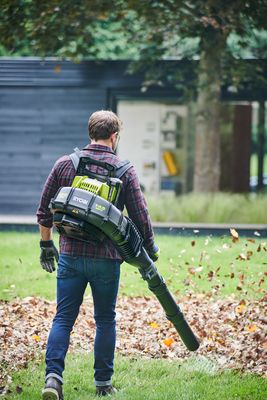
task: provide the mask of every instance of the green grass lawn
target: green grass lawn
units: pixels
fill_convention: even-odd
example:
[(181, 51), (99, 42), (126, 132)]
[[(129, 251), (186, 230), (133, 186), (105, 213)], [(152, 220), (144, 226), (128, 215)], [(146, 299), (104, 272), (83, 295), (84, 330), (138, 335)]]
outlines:
[[(117, 356), (115, 362), (116, 371), (113, 382), (119, 390), (114, 398), (118, 400), (168, 400), (172, 399), (179, 400), (266, 400), (267, 392), (265, 379), (251, 374), (240, 374), (233, 371), (218, 372), (213, 364), (205, 358), (194, 356), (182, 363), (173, 361), (134, 359)], [(95, 389), (93, 383), (93, 361), (92, 356), (89, 357), (77, 354), (69, 354), (67, 357), (64, 389), (65, 393), (65, 400), (84, 400), (95, 399)], [(35, 400), (40, 398), (40, 391), (43, 385), (43, 379), (44, 363), (40, 365), (32, 364), (28, 369), (20, 371), (14, 375), (10, 394), (5, 396), (5, 400), (19, 399), (24, 400)]]
[[(239, 243), (232, 243), (231, 237), (221, 238), (201, 237), (189, 238), (166, 236), (157, 236), (157, 242), (161, 249), (161, 255), (157, 265), (159, 270), (166, 280), (171, 290), (176, 294), (184, 294), (190, 292), (204, 292), (217, 291), (219, 296), (227, 296), (233, 293), (238, 297), (260, 298), (265, 284), (264, 279), (264, 273), (267, 269), (267, 254), (266, 249), (267, 245), (264, 240), (255, 239), (251, 242), (245, 238), (240, 238)], [(0, 232), (0, 298), (9, 300), (16, 297), (39, 296), (51, 299), (55, 299), (55, 274), (48, 274), (39, 266), (39, 235), (34, 233), (6, 233)], [(139, 273), (135, 268), (124, 263), (121, 268), (122, 272), (120, 290), (120, 295), (133, 296), (150, 294), (146, 284), (140, 277)]]
[[(177, 295), (192, 292), (212, 292), (215, 296), (224, 297), (234, 293), (237, 297), (254, 299), (262, 297), (265, 286), (264, 277), (266, 270), (266, 240), (240, 238), (239, 242), (233, 244), (230, 237), (221, 238), (201, 237), (188, 238), (167, 236), (157, 236), (157, 242), (162, 250), (158, 267), (168, 284), (171, 291)], [(200, 356), (194, 355), (185, 361), (145, 359), (117, 356), (115, 369), (114, 384), (120, 389), (115, 399), (134, 400), (144, 399), (153, 400), (170, 399), (187, 400), (267, 400), (266, 380), (254, 374), (241, 374), (231, 370), (222, 372), (209, 360)], [(39, 296), (51, 299), (55, 299), (55, 274), (48, 274), (39, 266), (39, 235), (34, 233), (6, 233), (0, 232), (0, 298), (7, 300), (29, 296)], [(87, 400), (95, 398), (93, 380), (93, 364), (92, 355), (82, 354), (68, 354), (65, 375), (65, 400)], [(16, 372), (12, 377), (11, 392), (3, 398), (7, 400), (17, 399), (26, 400), (39, 399), (44, 377), (44, 364), (35, 359), (27, 369)], [(133, 296), (150, 295), (145, 282), (141, 278), (133, 266), (122, 264), (120, 295)]]

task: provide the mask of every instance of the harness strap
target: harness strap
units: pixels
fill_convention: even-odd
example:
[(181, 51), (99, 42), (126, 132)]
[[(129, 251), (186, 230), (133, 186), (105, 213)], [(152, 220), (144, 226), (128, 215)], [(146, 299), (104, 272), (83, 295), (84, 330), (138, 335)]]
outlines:
[[(111, 166), (115, 169), (115, 177), (119, 179), (123, 176), (132, 165), (129, 160), (125, 160), (121, 161), (115, 166), (106, 162), (105, 163), (105, 164), (109, 164)], [(69, 155), (70, 158), (76, 171), (77, 171), (79, 165), (80, 159), (82, 155), (82, 151), (78, 148), (76, 146), (73, 153)], [(98, 160), (95, 160), (94, 161), (96, 161), (96, 165), (98, 164)], [(90, 161), (92, 161), (94, 160), (92, 159), (90, 157)]]
[(75, 147), (74, 149), (74, 153), (70, 154), (69, 156), (72, 162), (76, 172), (77, 169), (79, 164), (81, 153), (81, 149), (80, 151), (78, 147)]
[(116, 167), (116, 178), (120, 179), (127, 171), (132, 165), (130, 161), (128, 160), (123, 160), (125, 161), (121, 161)]

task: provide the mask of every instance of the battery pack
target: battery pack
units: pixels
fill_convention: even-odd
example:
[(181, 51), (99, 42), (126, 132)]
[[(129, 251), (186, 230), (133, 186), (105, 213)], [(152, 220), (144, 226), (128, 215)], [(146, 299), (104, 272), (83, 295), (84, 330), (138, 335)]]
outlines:
[(128, 218), (116, 207), (111, 203), (99, 196), (91, 192), (82, 189), (69, 187), (60, 188), (54, 199), (51, 199), (50, 208), (54, 216), (54, 224), (60, 234), (64, 234), (73, 238), (85, 241), (102, 241), (107, 237), (111, 239), (114, 245), (125, 261), (131, 263), (139, 253), (143, 243), (143, 239), (133, 222)]

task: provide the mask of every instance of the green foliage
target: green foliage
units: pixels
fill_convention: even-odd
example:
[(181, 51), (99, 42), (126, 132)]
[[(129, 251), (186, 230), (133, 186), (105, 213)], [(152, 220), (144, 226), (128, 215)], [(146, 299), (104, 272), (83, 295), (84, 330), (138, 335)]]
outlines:
[(102, 58), (125, 58), (129, 57), (146, 59), (175, 58), (191, 58), (201, 53), (207, 43), (218, 46), (222, 37), (229, 38), (234, 56), (238, 57), (250, 47), (250, 54), (254, 54), (259, 56), (266, 55), (266, 2), (262, 0), (244, 2), (240, 0), (236, 1), (228, 1), (216, 0), (211, 2), (206, 0), (189, 1), (179, 0), (141, 2), (133, 0), (117, 0), (111, 3), (106, 0), (96, 2), (81, 0), (60, 2), (53, 0), (42, 2), (35, 0), (2, 0), (0, 13), (1, 23), (0, 29), (1, 39), (1, 53), (11, 54), (69, 57), (79, 59), (91, 57)]
[(164, 67), (158, 60), (171, 59), (199, 59), (205, 51), (212, 54), (211, 50), (217, 49), (215, 57), (220, 57), (220, 71), (221, 82), (227, 82), (228, 86), (235, 88), (245, 83), (247, 75), (255, 87), (255, 81), (261, 86), (267, 83), (261, 78), (261, 66), (248, 67), (246, 63), (241, 65), (237, 61), (244, 56), (266, 57), (266, 17), (266, 4), (263, 0), (252, 1), (228, 1), (216, 0), (211, 2), (206, 0), (189, 1), (179, 0), (140, 2), (133, 0), (108, 2), (107, 0), (101, 0), (96, 3), (84, 0), (59, 2), (55, 0), (40, 2), (36, 0), (3, 0), (0, 15), (1, 22), (0, 29), (1, 40), (0, 55), (11, 56), (33, 56), (67, 58), (78, 62), (84, 59), (130, 59), (136, 61), (131, 64), (130, 71), (144, 70), (145, 76), (144, 86), (169, 84), (176, 87), (186, 99), (195, 95), (199, 70), (197, 63), (179, 69), (174, 63)]
[[(160, 260), (156, 263), (160, 272), (167, 281), (170, 289), (173, 293), (185, 294), (191, 291), (197, 293), (211, 293), (215, 286), (219, 284), (218, 296), (227, 296), (233, 293), (238, 297), (254, 298), (262, 296), (262, 286), (257, 284), (263, 277), (266, 254), (262, 246), (261, 251), (257, 251), (260, 243), (265, 241), (257, 240), (253, 243), (243, 238), (238, 243), (232, 244), (230, 237), (226, 238), (196, 237), (157, 236), (156, 241), (161, 250)], [(0, 272), (1, 276), (0, 287), (0, 298), (9, 300), (17, 297), (38, 296), (54, 300), (56, 289), (56, 274), (49, 274), (43, 270), (39, 264), (39, 235), (30, 233), (6, 233), (0, 232)], [(151, 295), (151, 293), (135, 268), (124, 263), (121, 268), (121, 276), (120, 295), (135, 296)], [(240, 253), (245, 255), (250, 251), (254, 254), (246, 260), (239, 259)], [(240, 284), (240, 274), (244, 274), (245, 282), (241, 290), (237, 289)], [(194, 274), (194, 268), (202, 267), (199, 272)], [(214, 277), (210, 280), (210, 271), (214, 271)], [(215, 272), (219, 266), (219, 271)]]
[(247, 34), (245, 38), (239, 36), (234, 33), (229, 35), (227, 43), (229, 47), (234, 58), (241, 59), (250, 58), (254, 58), (254, 57), (262, 59), (267, 59), (267, 30), (261, 30), (251, 29)]
[[(265, 378), (250, 374), (240, 374), (233, 371), (218, 372), (216, 365), (204, 357), (198, 356), (193, 356), (183, 363), (175, 360), (171, 362), (166, 360), (147, 360), (117, 356), (115, 360), (115, 373), (113, 383), (119, 390), (115, 398), (119, 400), (162, 400), (173, 399), (186, 400), (190, 399), (199, 400), (266, 400), (266, 394)], [(81, 354), (70, 354), (67, 356), (64, 388), (66, 399), (84, 400), (95, 399), (95, 389), (93, 383), (93, 358), (91, 353), (89, 357)], [(23, 400), (34, 400), (40, 397), (40, 393), (43, 386), (44, 362), (39, 365), (32, 363), (27, 369), (21, 370), (13, 376), (13, 382), (11, 386), (11, 393), (5, 396), (3, 400), (11, 400), (19, 398)]]
[[(146, 3), (129, 0), (125, 3), (125, 8), (135, 10), (142, 24), (149, 32), (145, 39), (145, 43), (137, 44), (140, 49), (140, 59), (147, 64), (146, 77), (147, 81), (155, 76), (158, 81), (168, 82), (180, 89), (180, 82), (186, 82), (185, 88), (189, 83), (196, 88), (196, 76), (202, 73), (196, 64), (197, 69), (189, 80), (174, 68), (170, 73), (158, 65), (158, 59), (179, 58), (188, 59), (203, 58), (205, 54), (212, 58), (219, 59), (217, 72), (222, 82), (236, 88), (247, 82), (247, 77), (250, 76), (253, 83), (259, 79), (258, 85), (264, 85), (261, 76), (261, 66), (249, 68), (247, 64), (241, 64), (237, 61), (244, 56), (265, 58), (266, 54), (266, 18), (261, 17), (267, 13), (266, 2), (260, 0), (256, 2), (252, 0), (245, 2), (241, 0), (235, 1), (226, 1), (216, 0), (211, 2), (206, 0), (190, 1), (170, 1), (166, 2), (156, 1)], [(140, 63), (134, 63), (135, 70), (143, 67)], [(192, 94), (192, 90), (184, 96)]]
[[(129, 58), (133, 59), (137, 57), (137, 51), (130, 41), (128, 32), (138, 35), (140, 31), (138, 22), (132, 12), (128, 12), (122, 20), (113, 18), (113, 5), (105, 0), (94, 2), (81, 0), (73, 2), (69, 0), (62, 2), (53, 0), (42, 2), (35, 0), (13, 0), (12, 2), (4, 0), (0, 12), (1, 24), (0, 29), (1, 39), (0, 55), (12, 56), (32, 56), (68, 58), (79, 61), (85, 58), (104, 59), (122, 59)], [(127, 25), (129, 31), (124, 31)]]

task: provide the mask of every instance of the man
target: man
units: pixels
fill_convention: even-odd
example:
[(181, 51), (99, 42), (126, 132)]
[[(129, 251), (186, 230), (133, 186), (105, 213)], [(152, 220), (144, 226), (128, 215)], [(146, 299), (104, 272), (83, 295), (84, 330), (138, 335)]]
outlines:
[[(46, 355), (46, 381), (43, 393), (43, 400), (63, 400), (63, 392), (62, 387), (63, 381), (64, 361), (69, 345), (70, 333), (77, 317), (88, 282), (91, 288), (94, 304), (94, 315), (96, 326), (96, 333), (94, 345), (94, 375), (97, 395), (102, 396), (115, 393), (116, 389), (112, 385), (111, 379), (113, 372), (113, 365), (116, 335), (115, 324), (115, 309), (119, 283), (121, 258), (111, 241), (106, 237), (104, 241), (90, 243), (70, 238), (64, 235), (60, 235), (60, 256), (58, 260), (58, 253), (52, 239), (52, 227), (53, 219), (49, 207), (50, 200), (54, 197), (59, 188), (63, 186), (71, 186), (76, 172), (69, 156), (62, 156), (55, 164), (44, 186), (37, 214), (41, 237), (40, 243), (41, 251), (40, 261), (43, 268), (48, 272), (55, 270), (54, 259), (58, 262), (57, 277), (57, 310), (48, 339)], [(118, 142), (121, 123), (117, 115), (110, 111), (101, 110), (92, 114), (88, 122), (88, 127), (91, 143), (83, 149), (82, 155), (106, 162), (116, 166), (120, 161), (115, 152)], [(123, 184), (119, 199), (118, 206), (121, 210), (126, 207), (129, 216), (137, 226), (144, 239), (144, 246), (152, 257), (158, 250), (154, 242), (154, 237), (147, 208), (134, 167), (131, 166), (122, 177)], [(101, 173), (101, 167), (91, 166), (96, 173)]]

